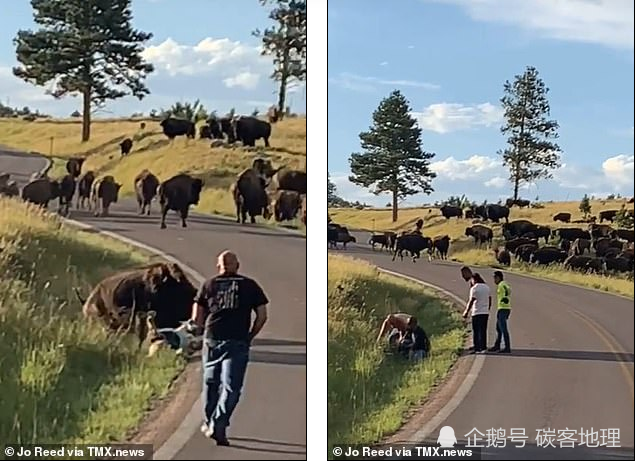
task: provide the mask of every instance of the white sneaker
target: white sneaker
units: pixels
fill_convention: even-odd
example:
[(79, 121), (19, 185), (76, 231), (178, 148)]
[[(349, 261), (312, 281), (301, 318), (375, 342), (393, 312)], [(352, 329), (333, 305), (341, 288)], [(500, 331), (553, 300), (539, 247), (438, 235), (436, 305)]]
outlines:
[(201, 431), (207, 438), (211, 438), (213, 433), (213, 430), (209, 428), (209, 426), (205, 423), (203, 423), (200, 429)]

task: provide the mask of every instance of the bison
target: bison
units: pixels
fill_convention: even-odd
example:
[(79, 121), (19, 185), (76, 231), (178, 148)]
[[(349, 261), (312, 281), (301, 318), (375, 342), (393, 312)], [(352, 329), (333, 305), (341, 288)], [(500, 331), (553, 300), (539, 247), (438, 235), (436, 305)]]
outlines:
[(163, 229), (167, 228), (165, 220), (168, 211), (171, 210), (179, 212), (181, 219), (181, 224), (183, 228), (187, 227), (186, 219), (187, 219), (190, 205), (198, 205), (200, 198), (200, 194), (202, 190), (204, 183), (202, 179), (193, 177), (187, 174), (178, 174), (165, 181), (159, 185), (157, 192), (161, 209), (161, 221), (160, 228)]
[(301, 207), (302, 203), (301, 195), (297, 192), (292, 190), (278, 190), (275, 194), (272, 206), (275, 219), (278, 222), (294, 219)]
[(537, 239), (524, 238), (520, 237), (521, 238), (512, 239), (505, 242), (505, 249), (511, 252), (515, 252), (515, 251), (519, 246), (527, 244), (538, 245)]
[(499, 248), (493, 252), (498, 263), (504, 266), (510, 266), (511, 264), (511, 257), (510, 252), (503, 248)]
[(52, 180), (48, 177), (44, 177), (29, 182), (22, 190), (22, 199), (27, 202), (33, 203), (47, 209), (50, 201), (59, 197), (60, 193), (60, 186), (58, 181)]
[(606, 271), (611, 271), (620, 273), (624, 273), (633, 272), (633, 261), (625, 257), (617, 257), (613, 258), (605, 258), (604, 261)]
[(403, 262), (403, 251), (406, 250), (412, 255), (412, 261), (416, 263), (416, 259), (420, 258), (420, 252), (432, 247), (432, 240), (428, 237), (424, 237), (419, 234), (402, 234), (396, 240), (392, 260), (394, 261), (398, 255)]
[(601, 223), (605, 220), (612, 222), (617, 214), (618, 214), (619, 210), (605, 210), (599, 212), (599, 222)]
[(447, 205), (445, 205), (440, 207), (440, 211), (443, 217), (447, 218), (445, 219), (449, 219), (452, 217), (462, 218), (463, 216), (463, 210), (459, 207)]
[(271, 186), (274, 191), (283, 189), (284, 190), (295, 191), (301, 194), (307, 194), (307, 173), (302, 171), (295, 170), (291, 170), (284, 168), (274, 174), (271, 180)]
[(606, 266), (604, 260), (600, 258), (592, 256), (582, 255), (571, 255), (565, 259), (564, 263), (564, 267), (568, 269), (578, 269), (583, 270), (586, 272), (594, 272), (599, 273), (603, 271)]
[(510, 209), (505, 206), (494, 204), (490, 204), (483, 207), (484, 211), (480, 214), (478, 213), (474, 213), (476, 214), (484, 219), (487, 219), (495, 223), (501, 222), (499, 221), (504, 218), (507, 223), (509, 219)]
[(588, 225), (588, 229), (593, 239), (598, 239), (602, 237), (615, 237), (615, 231), (610, 225), (602, 224), (598, 224), (592, 223)]
[(77, 185), (77, 199), (76, 208), (80, 209), (84, 208), (85, 203), (88, 202), (89, 211), (91, 209), (90, 200), (90, 195), (93, 183), (95, 179), (95, 173), (92, 171), (88, 171), (79, 177)]
[(80, 176), (82, 167), (86, 159), (83, 157), (73, 157), (68, 160), (66, 164), (66, 171), (74, 177), (76, 178)]
[(635, 234), (634, 230), (630, 229), (618, 229), (614, 232), (616, 233), (616, 237), (620, 239), (625, 240), (628, 242), (633, 242), (634, 240)]
[(491, 244), (493, 237), (493, 233), (492, 229), (486, 226), (477, 224), (472, 226), (465, 229), (465, 236), (470, 236), (474, 238), (475, 244), (479, 246), (483, 243)]
[(133, 146), (133, 140), (130, 138), (125, 138), (119, 145), (120, 147), (121, 157), (129, 155)]
[(450, 245), (450, 238), (447, 234), (442, 236), (438, 236), (434, 237), (432, 241), (432, 245), (428, 249), (429, 256), (433, 256), (435, 253), (439, 255), (442, 260), (446, 260), (448, 253)]
[(271, 213), (269, 209), (269, 201), (265, 187), (265, 179), (253, 168), (249, 168), (240, 173), (236, 181), (232, 185), (230, 189), (236, 208), (236, 223), (245, 223), (247, 214), (249, 214), (251, 224), (256, 223), (256, 216), (262, 215), (266, 221), (271, 217)]
[(269, 138), (271, 135), (271, 125), (270, 123), (251, 116), (241, 116), (233, 118), (232, 125), (236, 139), (246, 146), (255, 147), (255, 140), (262, 138), (264, 141), (265, 147), (270, 147)]
[(548, 265), (554, 263), (562, 263), (568, 256), (566, 252), (555, 247), (543, 247), (538, 249), (533, 252), (530, 258), (530, 263), (541, 265)]
[(115, 181), (113, 176), (108, 175), (95, 180), (92, 185), (90, 197), (90, 201), (94, 209), (95, 216), (108, 216), (110, 209), (110, 205), (118, 201), (118, 196), (121, 185)]
[(346, 245), (351, 242), (356, 243), (356, 238), (350, 234), (347, 228), (338, 224), (334, 223), (328, 223), (327, 226), (327, 240), (329, 247), (337, 249), (337, 243), (342, 243), (344, 249), (346, 249)]
[(596, 256), (603, 257), (606, 253), (609, 248), (616, 248), (622, 250), (624, 246), (623, 242), (617, 239), (613, 239), (606, 237), (593, 241), (593, 247), (595, 251)]
[(538, 244), (534, 243), (527, 243), (521, 245), (517, 247), (513, 251), (515, 256), (517, 260), (522, 261), (528, 263), (531, 261), (531, 257), (534, 252), (539, 249)]
[(140, 346), (147, 336), (145, 314), (149, 311), (156, 311), (156, 323), (159, 328), (175, 328), (191, 316), (191, 306), (197, 290), (188, 279), (178, 264), (160, 262), (136, 269), (121, 272), (110, 276), (102, 280), (93, 289), (84, 301), (76, 288), (76, 294), (83, 306), (82, 311), (87, 318), (99, 319), (111, 330), (130, 330), (136, 326)]
[(590, 254), (591, 250), (591, 240), (587, 239), (578, 238), (573, 241), (570, 250), (570, 254), (577, 255), (583, 255), (586, 249)]
[(508, 198), (506, 201), (506, 205), (509, 209), (510, 208), (514, 206), (518, 206), (520, 208), (529, 207), (531, 202), (529, 200), (523, 199), (518, 199), (514, 200), (513, 198)]
[(194, 139), (196, 135), (196, 130), (195, 123), (189, 120), (169, 117), (161, 121), (160, 124), (163, 130), (164, 135), (172, 141), (178, 136), (182, 136), (184, 135), (189, 139)]
[(69, 215), (69, 209), (72, 203), (72, 200), (76, 190), (76, 178), (71, 174), (66, 174), (60, 181), (59, 206), (60, 215), (67, 216)]
[(139, 209), (138, 212), (141, 215), (145, 214), (150, 215), (152, 201), (156, 195), (158, 187), (160, 183), (159, 179), (152, 173), (148, 170), (144, 168), (134, 179), (134, 188)]
[(578, 238), (587, 239), (591, 240), (591, 236), (589, 232), (579, 228), (560, 228), (556, 229), (555, 233), (562, 239), (573, 241)]
[(530, 221), (526, 220), (516, 220), (511, 222), (503, 224), (502, 231), (504, 238), (508, 240), (516, 237), (520, 237), (527, 233), (533, 233), (535, 236), (538, 226)]
[(569, 223), (571, 219), (571, 213), (565, 212), (559, 212), (553, 216), (553, 222), (560, 221), (565, 223)]

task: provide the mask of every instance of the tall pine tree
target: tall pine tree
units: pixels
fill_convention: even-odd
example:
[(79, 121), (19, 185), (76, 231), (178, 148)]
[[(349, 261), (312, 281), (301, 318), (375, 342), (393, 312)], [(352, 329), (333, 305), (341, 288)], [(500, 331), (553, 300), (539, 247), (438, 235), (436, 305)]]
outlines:
[(254, 31), (253, 35), (262, 39), (263, 48), (261, 55), (273, 55), (274, 70), (271, 76), (274, 80), (279, 82), (278, 100), (277, 107), (279, 117), (283, 117), (285, 111), (286, 97), (288, 85), (294, 80), (299, 81), (306, 81), (306, 43), (307, 31), (306, 0), (259, 0), (262, 6), (272, 3), (277, 5), (270, 11), (269, 18), (276, 22), (276, 26), (266, 29), (262, 32), (258, 29)]
[(332, 182), (330, 178), (330, 173), (327, 172), (327, 204), (328, 206), (332, 206), (336, 204), (338, 198), (336, 194), (337, 189), (335, 183)]
[(522, 184), (534, 182), (539, 179), (551, 179), (552, 171), (560, 167), (560, 148), (554, 140), (558, 138), (558, 122), (550, 119), (550, 106), (547, 97), (549, 90), (540, 77), (536, 68), (529, 66), (522, 75), (516, 75), (513, 83), (506, 81), (504, 85), (504, 95), (501, 100), (506, 122), (501, 128), (501, 132), (507, 136), (508, 148), (497, 153), (502, 156), (504, 166), (508, 167), (510, 174), (509, 178), (514, 187), (513, 198), (517, 201), (519, 193), (519, 189)]
[(143, 43), (152, 38), (152, 34), (139, 31), (132, 28), (131, 0), (31, 0), (35, 23), (40, 27), (37, 31), (19, 30), (15, 39), (17, 59), (21, 65), (13, 69), (14, 75), (28, 82), (41, 86), (51, 85), (50, 93), (57, 99), (69, 94), (80, 94), (83, 99), (83, 111), (82, 141), (88, 141), (90, 136), (91, 108), (102, 106), (108, 100), (114, 100), (131, 94), (141, 100), (149, 91), (144, 83), (145, 77), (155, 69), (142, 59)]
[(383, 99), (373, 114), (373, 126), (366, 132), (359, 133), (363, 153), (353, 153), (349, 159), (352, 175), (348, 178), (353, 183), (368, 188), (376, 195), (386, 192), (392, 193), (392, 221), (398, 221), (398, 200), (420, 192), (430, 194), (433, 190), (431, 183), (436, 176), (430, 169), (430, 161), (436, 154), (425, 152), (422, 147), (421, 131), (415, 118), (411, 116), (409, 104), (405, 97), (396, 89), (387, 98)]

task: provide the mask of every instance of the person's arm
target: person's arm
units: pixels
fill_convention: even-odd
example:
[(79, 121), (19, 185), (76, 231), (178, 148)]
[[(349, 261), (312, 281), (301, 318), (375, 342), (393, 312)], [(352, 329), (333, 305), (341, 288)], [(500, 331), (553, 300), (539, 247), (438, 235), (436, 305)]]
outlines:
[(253, 292), (252, 290), (254, 310), (256, 315), (249, 334), (249, 343), (257, 336), (264, 326), (268, 318), (267, 305), (269, 301), (263, 290), (261, 288), (256, 282), (253, 282)]
[(471, 297), (471, 298), (467, 304), (465, 309), (463, 313), (463, 317), (466, 318), (473, 305), (476, 301), (476, 299), (475, 297)]
[(492, 300), (491, 293), (488, 297), (488, 311), (491, 310)]
[(378, 343), (387, 331), (392, 322), (392, 315), (388, 315), (382, 324), (379, 334), (377, 338)]
[(207, 303), (209, 294), (208, 291), (208, 285), (205, 281), (200, 287), (196, 295), (192, 306), (191, 319), (198, 327), (202, 327), (204, 323), (204, 310)]

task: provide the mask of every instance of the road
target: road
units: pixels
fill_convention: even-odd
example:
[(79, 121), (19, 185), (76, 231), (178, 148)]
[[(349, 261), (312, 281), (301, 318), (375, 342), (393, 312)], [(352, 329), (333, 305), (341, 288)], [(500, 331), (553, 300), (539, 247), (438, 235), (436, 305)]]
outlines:
[[(483, 367), (463, 400), (438, 426), (418, 433), (418, 441), (433, 439), (435, 443), (441, 426), (451, 426), (460, 442), (474, 427), (484, 435), (470, 434), (471, 441), (476, 436), (487, 442), (487, 429), (504, 428), (508, 437), (511, 429), (524, 428), (528, 444), (535, 441), (537, 429), (549, 428), (557, 430), (574, 429), (587, 431), (614, 428), (620, 429), (620, 445), (625, 448), (602, 448), (578, 450), (573, 455), (562, 449), (550, 450), (535, 447), (523, 449), (512, 447), (497, 450), (487, 449), (482, 459), (633, 459), (633, 378), (634, 306), (632, 300), (599, 292), (511, 274), (506, 276), (513, 289), (513, 309), (510, 322), (513, 355), (488, 354), (479, 358)], [(434, 284), (465, 300), (469, 288), (460, 276), (458, 264), (448, 262), (420, 260), (414, 263), (408, 258), (392, 262), (390, 254), (377, 250), (373, 252), (367, 243), (370, 233), (355, 233), (358, 244), (348, 245), (347, 249), (330, 252), (365, 259), (380, 267)], [(491, 287), (493, 269), (478, 269)], [(495, 338), (495, 324), (490, 321), (488, 346), (492, 345)]]
[[(98, 218), (73, 209), (71, 218), (104, 230), (113, 232), (157, 248), (182, 261), (204, 276), (215, 273), (215, 259), (217, 254), (228, 248), (236, 251), (240, 259), (242, 272), (260, 282), (270, 300), (268, 322), (259, 336), (261, 346), (253, 347), (244, 389), (228, 433), (232, 447), (218, 447), (199, 432), (203, 410), (193, 412), (194, 421), (189, 421), (187, 442), (172, 459), (306, 459), (306, 239), (302, 236), (254, 226), (239, 226), (232, 222), (212, 217), (196, 216), (190, 218), (186, 230), (180, 227), (176, 214), (170, 214), (167, 229), (161, 231), (155, 205), (153, 216), (141, 217), (136, 214), (136, 203), (131, 200), (121, 200), (112, 209), (112, 217)], [(32, 173), (45, 167), (46, 163), (42, 158), (8, 151), (0, 151), (0, 171), (9, 172), (13, 178), (23, 183)]]

